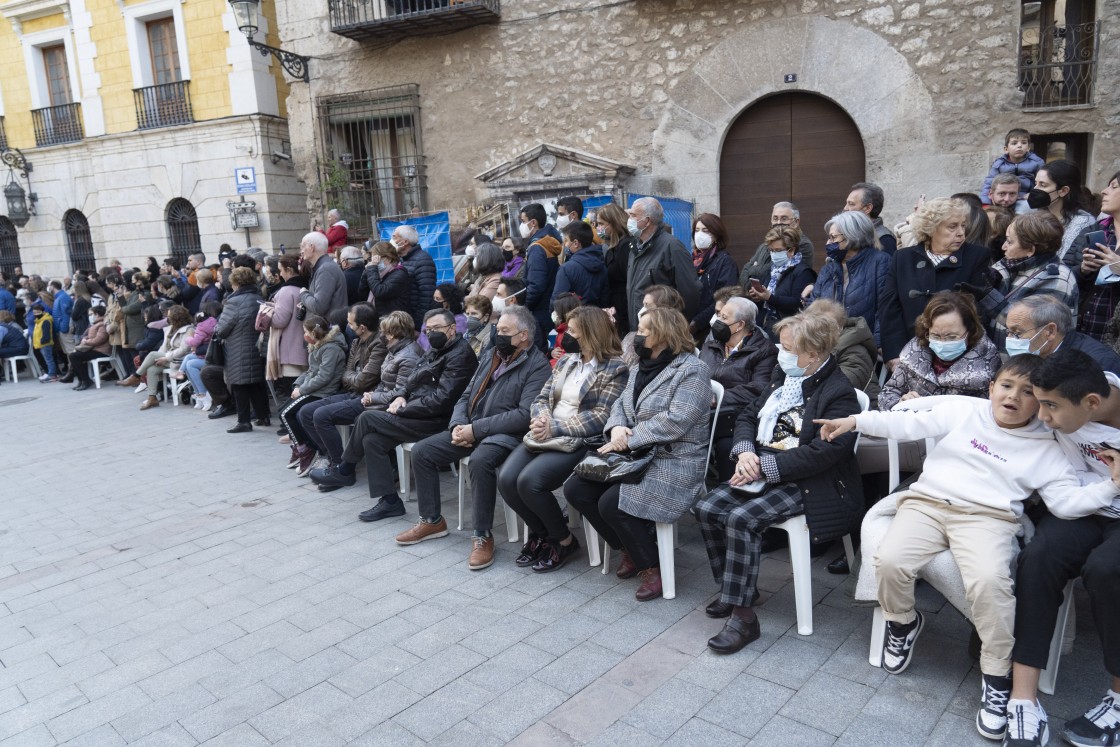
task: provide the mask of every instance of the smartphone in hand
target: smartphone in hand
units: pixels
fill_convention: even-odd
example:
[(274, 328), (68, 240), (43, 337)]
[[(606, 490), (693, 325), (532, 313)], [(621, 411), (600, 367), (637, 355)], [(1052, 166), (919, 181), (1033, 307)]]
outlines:
[(1104, 231), (1093, 231), (1086, 234), (1087, 244), (1087, 249), (1096, 252), (1096, 244), (1106, 244), (1106, 235)]

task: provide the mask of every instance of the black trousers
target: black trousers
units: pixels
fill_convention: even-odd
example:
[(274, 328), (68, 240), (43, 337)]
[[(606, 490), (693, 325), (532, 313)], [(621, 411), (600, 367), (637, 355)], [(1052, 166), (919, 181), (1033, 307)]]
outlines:
[(91, 349), (82, 351), (76, 350), (69, 355), (70, 366), (70, 370), (79, 381), (83, 383), (93, 383), (89, 373), (88, 362), (95, 359), (106, 357), (106, 354)]
[(249, 423), (254, 412), (257, 419), (265, 419), (270, 417), (269, 397), (267, 388), (264, 381), (250, 384), (231, 385), (232, 395), (237, 411), (238, 423)]
[(469, 469), (472, 483), (472, 497), (473, 528), (477, 537), (492, 530), (497, 491), (497, 473), (512, 450), (508, 446), (493, 443), (483, 443), (468, 447), (458, 446), (452, 443), (450, 432), (443, 428), (415, 445), (412, 451), (412, 462), (416, 478), (418, 509), (419, 515), (429, 520), (441, 515), (441, 504), (439, 468), (450, 465), (465, 457), (470, 457)]
[(506, 503), (525, 521), (531, 533), (558, 543), (569, 535), (567, 522), (553, 493), (572, 473), (573, 469), (587, 453), (587, 448), (582, 448), (572, 453), (552, 452), (532, 453), (521, 444), (507, 458), (498, 475), (498, 489)]
[(318, 452), (327, 456), (334, 465), (341, 461), (344, 447), (335, 425), (352, 425), (365, 410), (361, 402), (361, 395), (350, 393), (341, 393), (309, 403), (298, 410), (297, 419), (309, 439), (308, 444), (314, 447)]
[(136, 373), (136, 366), (133, 359), (134, 355), (134, 350), (130, 348), (126, 348), (122, 346), (117, 349), (117, 354), (123, 368), (126, 378)]
[(230, 392), (226, 385), (224, 377), (224, 366), (206, 365), (200, 371), (200, 376), (209, 395), (210, 395), (215, 406), (227, 404), (230, 399)]
[(1037, 526), (1035, 536), (1019, 555), (1016, 581), (1015, 642), (1011, 657), (1014, 662), (1041, 669), (1046, 667), (1051, 642), (1066, 583), (1080, 574), (1089, 596), (1092, 614), (1102, 645), (1105, 668), (1114, 677), (1120, 677), (1120, 542), (1120, 520), (1095, 515), (1074, 520), (1063, 520), (1047, 514)]
[(364, 458), (371, 499), (377, 499), (389, 495), (396, 495), (392, 462), (396, 446), (408, 442), (420, 441), (433, 433), (446, 428), (446, 422), (402, 418), (383, 411), (366, 410), (354, 422), (354, 428), (350, 441), (343, 452), (342, 460), (355, 465)]
[(581, 513), (584, 519), (589, 521), (603, 539), (614, 549), (625, 549), (639, 571), (659, 566), (659, 557), (656, 543), (653, 538), (654, 522), (633, 516), (620, 509), (618, 504), (621, 484), (592, 482), (573, 475), (564, 483), (564, 495), (569, 504)]
[(282, 426), (286, 429), (288, 435), (294, 444), (316, 446), (311, 440), (303, 426), (299, 421), (298, 414), (302, 409), (323, 399), (312, 395), (305, 395), (290, 401), (280, 409), (278, 416)]

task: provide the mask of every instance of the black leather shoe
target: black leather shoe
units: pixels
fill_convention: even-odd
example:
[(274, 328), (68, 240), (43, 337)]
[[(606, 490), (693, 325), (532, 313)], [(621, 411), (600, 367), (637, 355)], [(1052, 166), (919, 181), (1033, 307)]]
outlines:
[(356, 474), (342, 475), (337, 466), (332, 465), (325, 468), (314, 469), (308, 474), (313, 482), (321, 487), (346, 487), (353, 486), (356, 482)]
[(254, 429), (250, 423), (239, 423), (228, 429), (227, 428), (227, 433), (233, 434), (250, 432)]
[(370, 522), (392, 517), (403, 516), (406, 512), (403, 502), (397, 499), (382, 497), (376, 505), (370, 509), (359, 514), (359, 519), (364, 522)]
[(208, 415), (208, 419), (217, 419), (235, 414), (235, 410), (224, 404), (220, 404), (215, 407), (212, 410)]
[(533, 572), (544, 573), (553, 571), (562, 567), (580, 548), (580, 544), (577, 538), (573, 535), (570, 544), (566, 546), (558, 543), (554, 545), (550, 542), (545, 543), (546, 550), (532, 567)]
[(270, 418), (262, 418), (254, 421), (254, 425), (261, 427), (271, 427), (271, 422)]
[(82, 382), (73, 388), (74, 391), (84, 391), (88, 389), (93, 388), (93, 384), (86, 382)]
[(717, 619), (722, 618), (726, 618), (731, 616), (734, 605), (721, 602), (718, 598), (706, 606), (704, 611), (707, 617)]
[(827, 570), (830, 574), (839, 575), (850, 574), (850, 568), (846, 556), (842, 555), (831, 562), (827, 565)]
[(728, 654), (737, 652), (760, 637), (760, 626), (757, 618), (749, 623), (736, 616), (732, 615), (727, 621), (722, 631), (708, 641), (708, 646), (714, 653)]

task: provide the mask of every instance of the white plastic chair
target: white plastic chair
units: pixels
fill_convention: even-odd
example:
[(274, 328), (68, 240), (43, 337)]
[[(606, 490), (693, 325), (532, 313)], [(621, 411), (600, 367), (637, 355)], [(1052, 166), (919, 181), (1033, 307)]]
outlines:
[(180, 395), (183, 390), (192, 386), (189, 379), (185, 378), (180, 382), (171, 377), (171, 369), (164, 369), (162, 377), (162, 381), (165, 394), (165, 401), (169, 396), (173, 406), (180, 406)]
[(1074, 580), (1070, 580), (1065, 587), (1063, 602), (1058, 611), (1054, 633), (1051, 641), (1047, 665), (1040, 675), (1038, 687), (1041, 692), (1052, 696), (1056, 690), (1056, 682), (1064, 640), (1072, 619), (1073, 607)]
[(415, 442), (405, 442), (407, 443), (398, 444), (395, 450), (398, 468), (399, 482), (400, 491), (402, 494), (402, 500), (407, 502), (410, 498), (411, 450), (415, 446)]
[(7, 375), (7, 380), (14, 384), (18, 383), (18, 372), (17, 363), (21, 361), (26, 361), (28, 369), (33, 375), (37, 379), (42, 373), (37, 360), (34, 355), (34, 351), (30, 343), (30, 336), (26, 329), (23, 333), (24, 338), (28, 340), (29, 346), (28, 354), (19, 356), (13, 356), (4, 358), (4, 370)]
[(107, 363), (115, 372), (116, 368), (114, 358), (105, 356), (88, 361), (90, 377), (93, 379), (96, 390), (101, 388), (101, 371), (100, 366)]
[[(470, 455), (459, 460), (458, 467), (458, 530), (463, 531), (466, 482), (468, 478)], [(509, 543), (515, 543), (519, 540), (518, 521), (518, 515), (500, 496), (496, 496), (496, 502), (501, 503), (504, 510), (508, 539)]]

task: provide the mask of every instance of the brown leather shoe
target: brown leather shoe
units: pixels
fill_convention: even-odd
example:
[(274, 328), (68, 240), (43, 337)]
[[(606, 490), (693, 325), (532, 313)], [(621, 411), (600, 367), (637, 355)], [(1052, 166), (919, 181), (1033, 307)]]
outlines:
[(448, 536), (447, 521), (441, 517), (437, 523), (431, 523), (421, 518), (419, 522), (412, 528), (402, 533), (395, 538), (396, 543), (403, 546), (413, 545), (426, 540)]
[(482, 537), (476, 536), (472, 538), (472, 550), (469, 556), (468, 563), (469, 570), (480, 570), (490, 566), (494, 561), (494, 552), (495, 550), (493, 537)]
[(639, 601), (649, 601), (653, 599), (661, 597), (663, 593), (661, 576), (659, 568), (655, 567), (640, 571), (639, 575), (641, 579), (641, 583), (635, 593), (635, 598)]
[(138, 376), (134, 374), (121, 381), (117, 382), (117, 385), (123, 387), (134, 387), (138, 386), (141, 382), (141, 380)]
[(627, 552), (622, 550), (619, 566), (615, 574), (617, 578), (624, 579), (632, 578), (637, 575), (638, 570)]
[(708, 647), (714, 652), (722, 654), (728, 654), (737, 652), (760, 637), (760, 626), (757, 616), (753, 621), (748, 622), (732, 614), (728, 619), (722, 631), (708, 641)]
[(159, 400), (154, 396), (149, 396), (141, 405), (139, 409), (142, 411), (159, 406)]

